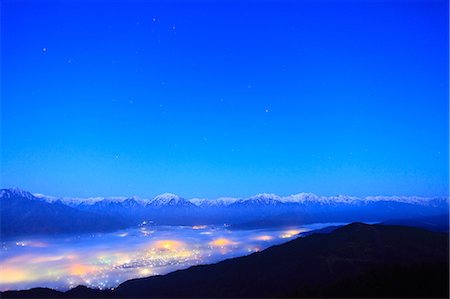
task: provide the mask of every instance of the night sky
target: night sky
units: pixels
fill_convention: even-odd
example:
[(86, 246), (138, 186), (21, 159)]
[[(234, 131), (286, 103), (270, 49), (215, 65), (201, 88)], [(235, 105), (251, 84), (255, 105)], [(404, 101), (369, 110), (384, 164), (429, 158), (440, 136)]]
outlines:
[(147, 198), (167, 191), (186, 197), (247, 196), (262, 192), (271, 192), (283, 195), (301, 192), (312, 192), (322, 195), (448, 195), (448, 171), (448, 1), (249, 1), (245, 2), (229, 1), (9, 1), (1, 3), (1, 187), (15, 187), (56, 196), (92, 196), (139, 195)]

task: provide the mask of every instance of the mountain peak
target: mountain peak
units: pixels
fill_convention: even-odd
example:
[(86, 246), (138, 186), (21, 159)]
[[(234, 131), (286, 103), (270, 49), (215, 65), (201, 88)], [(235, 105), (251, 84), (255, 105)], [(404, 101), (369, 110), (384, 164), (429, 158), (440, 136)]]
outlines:
[(274, 205), (280, 203), (281, 203), (281, 197), (275, 194), (271, 193), (260, 193), (242, 200), (242, 203), (247, 204), (249, 203), (253, 204), (257, 204)]
[(165, 193), (158, 195), (153, 198), (156, 199), (161, 200), (166, 199), (181, 199), (181, 197), (175, 194), (171, 193)]
[(259, 193), (251, 197), (250, 198), (250, 199), (254, 198), (258, 198), (273, 199), (280, 199), (280, 196), (277, 195), (273, 193)]
[(302, 203), (306, 201), (317, 201), (321, 198), (320, 197), (313, 193), (301, 192), (303, 193), (299, 193), (287, 196), (282, 199), (287, 202)]
[(21, 198), (33, 199), (34, 197), (31, 193), (23, 190), (19, 188), (10, 188), (8, 189), (1, 189), (0, 192), (0, 198), (23, 197)]
[(187, 201), (183, 198), (175, 194), (169, 193), (165, 193), (158, 195), (151, 200), (149, 204), (157, 206), (170, 205), (180, 205), (189, 204), (191, 203)]

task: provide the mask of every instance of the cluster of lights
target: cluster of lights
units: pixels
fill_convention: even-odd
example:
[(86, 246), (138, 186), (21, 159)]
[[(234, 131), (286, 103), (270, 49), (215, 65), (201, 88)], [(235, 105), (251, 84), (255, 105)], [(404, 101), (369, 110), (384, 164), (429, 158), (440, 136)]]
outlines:
[[(198, 236), (205, 235), (201, 238), (212, 238), (208, 241), (184, 241), (177, 239), (160, 239), (156, 238), (155, 230), (148, 230), (147, 222), (143, 221), (137, 231), (141, 233), (137, 235), (128, 231), (116, 232), (114, 236), (121, 238), (149, 237), (147, 241), (126, 251), (93, 251), (94, 255), (85, 256), (67, 253), (50, 255), (34, 254), (29, 253), (11, 256), (7, 259), (0, 257), (0, 286), (8, 284), (12, 285), (25, 282), (42, 281), (53, 281), (70, 288), (83, 284), (89, 287), (104, 289), (113, 287), (122, 281), (133, 278), (161, 274), (169, 271), (207, 262), (226, 254), (250, 253), (259, 251), (277, 238), (283, 239), (296, 237), (303, 230), (293, 229), (282, 231), (272, 235), (266, 234), (246, 236), (247, 240), (237, 237), (224, 237), (222, 232), (204, 225), (196, 225), (188, 228)], [(12, 243), (19, 247), (42, 248), (51, 247), (45, 242), (29, 240)], [(8, 243), (2, 243), (2, 248), (8, 251)], [(227, 235), (234, 232), (226, 230)], [(222, 236), (206, 237), (221, 234)], [(101, 235), (91, 235), (96, 238)]]
[(294, 238), (292, 237), (298, 236), (299, 233), (303, 232), (303, 230), (297, 230), (293, 229), (295, 230), (289, 230), (282, 233), (279, 237), (283, 239), (290, 238)]

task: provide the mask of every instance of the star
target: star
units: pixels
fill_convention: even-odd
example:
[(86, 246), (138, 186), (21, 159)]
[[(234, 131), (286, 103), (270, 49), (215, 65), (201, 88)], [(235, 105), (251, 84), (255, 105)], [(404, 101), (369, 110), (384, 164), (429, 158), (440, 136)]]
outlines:
[(269, 111), (269, 109), (266, 108), (265, 111), (267, 114)]
[(44, 47), (42, 50), (44, 52), (48, 51), (46, 50), (48, 49)]

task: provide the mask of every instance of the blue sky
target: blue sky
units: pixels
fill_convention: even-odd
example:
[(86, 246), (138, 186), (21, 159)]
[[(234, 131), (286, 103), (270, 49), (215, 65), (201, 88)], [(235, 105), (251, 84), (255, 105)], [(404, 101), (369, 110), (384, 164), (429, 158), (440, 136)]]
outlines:
[(1, 20), (2, 89), (1, 106), (1, 187), (16, 187), (57, 196), (155, 195), (167, 191), (188, 197), (246, 196), (261, 192), (272, 192), (283, 195), (306, 191), (324, 195), (414, 195), (431, 196), (448, 194), (448, 3), (444, 1), (220, 1), (114, 1), (8, 1), (2, 1)]

